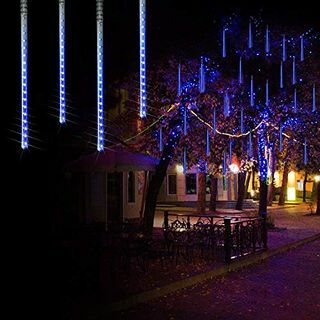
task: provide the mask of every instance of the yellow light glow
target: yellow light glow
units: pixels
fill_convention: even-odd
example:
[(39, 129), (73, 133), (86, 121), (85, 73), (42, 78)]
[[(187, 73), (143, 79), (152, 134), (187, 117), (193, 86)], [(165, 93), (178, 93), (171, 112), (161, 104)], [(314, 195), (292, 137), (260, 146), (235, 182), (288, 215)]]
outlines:
[(293, 171), (291, 171), (288, 176), (288, 187), (292, 187), (295, 188), (296, 182), (296, 173)]
[(274, 183), (275, 187), (279, 187), (280, 185), (280, 176), (279, 171), (275, 171), (274, 176)]
[(251, 197), (254, 197), (255, 195), (255, 190), (251, 189), (250, 193)]
[(176, 172), (179, 173), (183, 173), (184, 170), (182, 165), (178, 164), (176, 166)]
[(287, 190), (287, 200), (292, 201), (296, 200), (296, 191), (295, 187), (288, 187)]
[(239, 168), (237, 164), (231, 163), (233, 164), (229, 165), (229, 167), (230, 171), (234, 174), (237, 174), (239, 172)]
[(314, 175), (314, 180), (315, 182), (319, 182), (320, 180), (320, 175), (316, 175), (315, 177)]

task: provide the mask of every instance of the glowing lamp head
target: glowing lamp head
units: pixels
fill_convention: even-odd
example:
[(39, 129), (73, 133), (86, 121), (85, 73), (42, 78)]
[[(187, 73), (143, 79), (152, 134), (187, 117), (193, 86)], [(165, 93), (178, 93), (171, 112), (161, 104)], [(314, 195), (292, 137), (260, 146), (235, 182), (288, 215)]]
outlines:
[(182, 165), (181, 164), (177, 164), (176, 167), (176, 172), (181, 174), (182, 173), (184, 172), (184, 169)]
[(255, 190), (251, 189), (250, 193), (251, 197), (254, 197), (255, 195)]
[(320, 183), (320, 175), (316, 175), (315, 177), (314, 175), (314, 181), (318, 183), (319, 181)]
[(239, 168), (237, 164), (231, 163), (233, 164), (229, 165), (229, 167), (230, 171), (234, 174), (237, 174), (239, 172)]

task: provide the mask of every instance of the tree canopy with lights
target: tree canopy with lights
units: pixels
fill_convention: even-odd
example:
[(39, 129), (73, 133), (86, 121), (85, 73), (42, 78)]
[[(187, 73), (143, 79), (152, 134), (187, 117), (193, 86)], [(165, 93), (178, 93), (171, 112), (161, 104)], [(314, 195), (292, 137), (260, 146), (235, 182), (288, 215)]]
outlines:
[(268, 26), (260, 19), (252, 17), (247, 26), (242, 26), (239, 18), (235, 16), (228, 19), (223, 23), (219, 51), (213, 52), (204, 52), (198, 57), (192, 58), (179, 54), (179, 58), (172, 56), (149, 68), (147, 75), (147, 117), (140, 121), (137, 111), (139, 89), (136, 84), (138, 80), (137, 75), (130, 77), (123, 85), (129, 92), (128, 111), (124, 118), (138, 121), (138, 132), (134, 135), (128, 127), (122, 126), (123, 140), (136, 150), (150, 154), (159, 158), (160, 162), (150, 183), (145, 206), (145, 223), (148, 229), (152, 225), (157, 196), (169, 165), (174, 162), (182, 164), (185, 170), (196, 165), (199, 173), (200, 203), (199, 210), (204, 211), (203, 204), (205, 200), (205, 174), (227, 176), (231, 170), (230, 164), (236, 163), (240, 168), (239, 181), (244, 186), (247, 174), (257, 163), (260, 183), (260, 200), (259, 213), (266, 213), (268, 189), (271, 193), (275, 168), (281, 166), (286, 168), (286, 175), (290, 165), (298, 169), (313, 173), (319, 172), (320, 140), (319, 123), (319, 94), (320, 80), (319, 41), (318, 34), (313, 30), (290, 29)]

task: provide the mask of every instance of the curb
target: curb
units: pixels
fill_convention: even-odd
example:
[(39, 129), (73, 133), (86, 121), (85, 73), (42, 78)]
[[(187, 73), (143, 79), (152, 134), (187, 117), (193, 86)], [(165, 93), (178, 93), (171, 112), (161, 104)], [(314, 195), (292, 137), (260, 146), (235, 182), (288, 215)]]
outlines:
[(296, 248), (303, 245), (314, 241), (320, 239), (320, 233), (313, 236), (299, 240), (275, 249), (246, 257), (245, 259), (240, 259), (222, 267), (181, 280), (169, 284), (161, 287), (140, 293), (105, 306), (105, 313), (110, 313), (124, 310), (132, 307), (138, 304), (147, 302), (154, 299), (159, 298), (174, 292), (197, 284), (206, 280), (209, 280), (219, 276), (227, 274), (227, 273), (237, 271), (241, 269), (261, 262), (269, 258)]

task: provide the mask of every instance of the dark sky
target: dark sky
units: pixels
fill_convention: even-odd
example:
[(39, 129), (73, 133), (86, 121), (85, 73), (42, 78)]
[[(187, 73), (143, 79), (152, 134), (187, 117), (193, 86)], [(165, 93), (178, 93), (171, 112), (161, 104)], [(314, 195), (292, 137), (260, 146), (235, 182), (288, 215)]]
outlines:
[[(94, 127), (96, 104), (96, 37), (95, 0), (66, 0), (66, 83), (69, 109), (74, 115), (73, 119), (76, 123), (69, 123), (68, 128), (60, 128), (57, 121), (58, 89), (58, 0), (29, 0), (29, 104), (31, 144), (37, 147), (21, 155), (18, 143), (12, 140), (19, 140), (20, 110), (20, 23), (19, 0), (5, 2), (9, 9), (5, 11), (8, 19), (4, 19), (3, 33), (5, 46), (3, 64), (4, 76), (6, 80), (5, 93), (6, 103), (4, 108), (4, 138), (9, 151), (9, 162), (22, 165), (26, 162), (36, 162), (43, 157), (52, 161), (56, 160), (69, 149), (68, 138), (78, 133), (88, 126)], [(223, 18), (236, 11), (246, 25), (249, 15), (256, 15), (261, 9), (263, 18), (270, 24), (299, 25), (319, 27), (318, 11), (314, 1), (303, 1), (299, 4), (293, 1), (289, 4), (283, 1), (227, 1), (199, 0), (195, 1), (169, 0), (147, 0), (147, 65), (157, 64), (158, 58), (179, 52), (191, 52), (209, 42), (213, 48)], [(139, 66), (139, 22), (138, 18), (139, 0), (106, 0), (104, 13), (105, 27), (105, 80), (106, 88), (115, 79), (137, 71)]]
[[(263, 18), (270, 24), (299, 25), (319, 27), (318, 11), (315, 7), (314, 1), (303, 1), (299, 4), (293, 2), (289, 4), (283, 1), (223, 1), (201, 0), (193, 1), (171, 0), (147, 0), (147, 65), (157, 64), (158, 58), (181, 52), (192, 53), (209, 42), (214, 49), (222, 19), (235, 11), (246, 24), (250, 15), (256, 15), (261, 9)], [(56, 143), (52, 136), (63, 133), (52, 114), (57, 114), (58, 100), (58, 0), (29, 0), (29, 104), (32, 135), (38, 140), (33, 141), (38, 148), (46, 150)], [(95, 0), (66, 0), (66, 83), (69, 108), (75, 115), (74, 120), (81, 128), (87, 126), (88, 120), (93, 121), (96, 107), (96, 41)], [(106, 88), (116, 79), (137, 71), (139, 66), (139, 23), (138, 16), (139, 0), (106, 0), (104, 16), (105, 22), (105, 82)], [(5, 111), (5, 137), (10, 140), (9, 144), (17, 156), (18, 144), (9, 139), (19, 139), (19, 135), (13, 135), (10, 129), (18, 132), (20, 103), (20, 23), (19, 0), (9, 1), (9, 18), (3, 29), (6, 44), (4, 68), (8, 73), (6, 85), (6, 95), (9, 99)]]
[[(148, 0), (147, 5), (147, 34), (148, 64), (156, 63), (156, 58), (179, 51), (191, 51), (201, 44), (215, 39), (218, 27), (222, 18), (233, 12), (238, 12), (245, 22), (247, 17), (263, 9), (263, 16), (268, 23), (319, 25), (319, 21), (314, 1), (302, 1), (289, 4), (283, 1), (223, 1), (201, 0), (193, 1), (171, 0)], [(58, 90), (58, 46), (57, 30), (58, 24), (58, 0), (30, 0), (29, 11), (29, 63), (30, 105), (53, 103)], [(77, 105), (80, 99), (83, 104), (90, 103), (85, 99), (91, 99), (80, 94), (85, 85), (95, 83), (95, 57), (96, 53), (95, 44), (96, 38), (95, 31), (95, 0), (66, 0), (66, 38), (67, 88), (71, 98)], [(138, 51), (138, 0), (105, 0), (105, 75), (107, 83), (132, 71), (137, 71), (139, 62)], [(19, 31), (19, 1), (10, 1), (11, 22), (13, 26), (10, 30), (10, 40), (9, 57), (12, 65), (13, 81), (10, 86), (13, 90), (12, 102), (14, 106), (19, 103), (19, 74), (20, 70), (19, 53), (20, 48)]]
[[(60, 146), (67, 143), (68, 135), (79, 132), (92, 120), (94, 129), (96, 103), (96, 41), (95, 0), (66, 0), (66, 81), (69, 109), (74, 115), (75, 124), (69, 124), (68, 130), (60, 129), (56, 119), (58, 103), (58, 0), (29, 0), (29, 99), (31, 143), (40, 149), (32, 149), (21, 157), (18, 143), (11, 140), (19, 140), (20, 82), (20, 23), (19, 0), (6, 2), (9, 9), (5, 11), (9, 18), (3, 27), (5, 48), (2, 52), (7, 56), (3, 61), (6, 83), (5, 89), (7, 101), (4, 110), (4, 136), (9, 149), (9, 153), (18, 163), (25, 162), (24, 158), (29, 157), (31, 162), (49, 151), (50, 157), (62, 152)], [(171, 0), (147, 0), (147, 65), (156, 64), (159, 58), (179, 52), (191, 52), (209, 42), (213, 48), (223, 18), (234, 12), (238, 13), (246, 24), (250, 15), (256, 15), (261, 9), (265, 21), (269, 23), (300, 25), (319, 27), (318, 11), (315, 7), (314, 1), (301, 1), (300, 5), (293, 3), (289, 4), (282, 1), (223, 1), (201, 0), (193, 1)], [(105, 69), (106, 89), (113, 80), (139, 70), (139, 23), (138, 16), (139, 0), (106, 0), (104, 16), (105, 22)]]
[[(289, 4), (282, 1), (222, 1), (202, 0), (192, 1), (170, 0), (148, 0), (147, 5), (147, 40), (148, 64), (156, 63), (157, 58), (180, 51), (191, 52), (201, 44), (215, 41), (222, 18), (227, 16), (233, 12), (239, 13), (244, 22), (251, 15), (263, 10), (263, 16), (268, 23), (299, 24), (316, 26), (319, 22), (314, 1), (301, 1), (300, 5), (293, 2)], [(58, 0), (29, 0), (29, 79), (30, 107), (38, 108), (42, 105), (55, 105), (58, 93), (58, 35), (57, 31), (58, 23)], [(91, 98), (96, 94), (94, 89), (96, 66), (96, 49), (95, 0), (66, 0), (66, 37), (67, 89), (71, 103), (86, 105), (96, 103)], [(138, 36), (138, 18), (139, 0), (105, 0), (105, 70), (106, 84), (115, 79), (138, 69), (139, 59)], [(20, 86), (19, 82), (20, 72), (19, 1), (15, 0), (10, 5), (13, 27), (10, 32), (9, 60), (12, 66), (11, 70), (12, 110), (19, 104)]]

